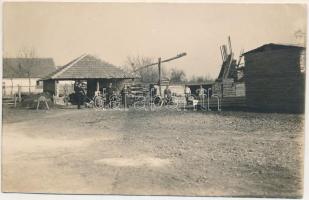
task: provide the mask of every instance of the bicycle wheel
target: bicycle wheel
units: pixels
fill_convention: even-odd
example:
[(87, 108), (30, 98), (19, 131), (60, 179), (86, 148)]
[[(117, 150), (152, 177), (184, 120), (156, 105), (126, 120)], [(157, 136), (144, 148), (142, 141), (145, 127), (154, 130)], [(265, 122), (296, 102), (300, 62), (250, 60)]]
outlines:
[(176, 97), (172, 97), (168, 99), (167, 98), (166, 106), (168, 109), (172, 109), (173, 110), (178, 108), (178, 99)]
[(146, 101), (145, 97), (141, 96), (142, 97), (138, 97), (134, 103), (134, 105), (133, 103), (134, 109), (139, 110), (147, 109), (145, 108), (146, 106)]
[(116, 95), (112, 95), (110, 98), (110, 107), (114, 109), (119, 109), (121, 105), (121, 96)]
[(104, 101), (103, 97), (99, 96), (96, 96), (94, 99), (94, 104), (95, 108), (103, 108), (104, 106)]
[(159, 96), (155, 96), (153, 99), (153, 103), (155, 107), (161, 107), (163, 102), (163, 99)]

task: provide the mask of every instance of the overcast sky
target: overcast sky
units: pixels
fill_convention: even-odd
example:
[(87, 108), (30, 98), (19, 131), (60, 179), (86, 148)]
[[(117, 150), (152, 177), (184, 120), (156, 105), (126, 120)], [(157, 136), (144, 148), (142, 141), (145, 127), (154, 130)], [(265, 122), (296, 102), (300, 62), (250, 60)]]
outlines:
[(266, 43), (296, 43), (294, 32), (300, 29), (306, 31), (306, 6), (286, 4), (267, 5), (241, 4), (187, 4), (119, 3), (5, 3), (3, 15), (4, 41), (4, 55), (10, 57), (16, 57), (18, 50), (24, 47), (34, 47), (39, 57), (52, 57), (57, 65), (63, 65), (84, 53), (89, 53), (115, 65), (120, 66), (124, 64), (128, 56), (141, 56), (150, 57), (155, 59), (159, 57), (168, 58), (185, 51), (187, 56), (171, 62), (165, 65), (166, 68), (176, 67), (185, 71), (188, 76), (196, 75), (208, 75), (216, 79), (220, 70), (221, 58), (219, 46), (227, 43), (227, 36), (231, 36), (233, 48), (237, 56), (242, 48), (246, 51), (253, 49)]

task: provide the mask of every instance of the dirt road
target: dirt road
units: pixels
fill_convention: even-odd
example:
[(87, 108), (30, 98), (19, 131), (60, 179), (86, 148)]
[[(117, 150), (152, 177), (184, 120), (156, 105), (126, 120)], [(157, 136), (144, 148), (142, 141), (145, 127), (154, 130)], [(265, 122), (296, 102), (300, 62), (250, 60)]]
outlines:
[(287, 114), (271, 114), (236, 112), (195, 112), (191, 111), (183, 112), (162, 110), (150, 112), (140, 111), (95, 111), (90, 109), (76, 110), (67, 110), (57, 109), (49, 111), (15, 110), (4, 108), (3, 139), (3, 170), (2, 189), (6, 192), (103, 194), (169, 195), (208, 196), (246, 196), (269, 197), (300, 197), (302, 193), (302, 164), (304, 115)]

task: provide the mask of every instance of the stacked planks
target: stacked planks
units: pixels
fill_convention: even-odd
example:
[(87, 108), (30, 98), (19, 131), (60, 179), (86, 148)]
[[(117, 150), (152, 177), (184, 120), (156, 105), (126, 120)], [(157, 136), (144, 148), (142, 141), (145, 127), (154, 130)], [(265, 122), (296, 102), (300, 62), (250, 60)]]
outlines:
[(234, 79), (230, 78), (228, 79), (223, 79), (222, 81), (223, 93), (223, 97), (228, 97), (232, 96), (232, 97), (236, 96), (236, 84), (234, 83)]

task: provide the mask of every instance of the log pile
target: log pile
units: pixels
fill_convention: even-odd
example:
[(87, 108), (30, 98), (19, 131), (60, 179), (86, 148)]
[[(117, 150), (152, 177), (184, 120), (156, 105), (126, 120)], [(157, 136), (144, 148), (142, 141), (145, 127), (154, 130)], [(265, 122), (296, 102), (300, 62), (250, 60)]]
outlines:
[(234, 54), (232, 50), (232, 47), (230, 37), (228, 37), (228, 50), (226, 45), (222, 45), (220, 48), (222, 60), (222, 64), (220, 72), (218, 77), (212, 89), (214, 94), (222, 98), (227, 97), (245, 96), (245, 87), (243, 86), (237, 86), (239, 83), (238, 71), (237, 70), (241, 63), (240, 62), (242, 58), (242, 56), (243, 50), (240, 54), (239, 60), (234, 59)]
[(147, 89), (141, 84), (134, 84), (130, 86), (130, 93), (135, 96), (143, 96), (146, 92), (147, 94)]

